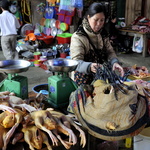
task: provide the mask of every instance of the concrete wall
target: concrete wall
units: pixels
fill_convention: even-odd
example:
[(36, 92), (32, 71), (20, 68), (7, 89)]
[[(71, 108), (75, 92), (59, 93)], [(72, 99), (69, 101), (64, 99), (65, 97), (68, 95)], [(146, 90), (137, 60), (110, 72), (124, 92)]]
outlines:
[(32, 20), (32, 24), (35, 25), (36, 23), (40, 23), (40, 21), (43, 16), (43, 14), (39, 14), (36, 10), (36, 6), (41, 3), (46, 3), (46, 0), (30, 0), (31, 8), (31, 12), (32, 18), (31, 16)]

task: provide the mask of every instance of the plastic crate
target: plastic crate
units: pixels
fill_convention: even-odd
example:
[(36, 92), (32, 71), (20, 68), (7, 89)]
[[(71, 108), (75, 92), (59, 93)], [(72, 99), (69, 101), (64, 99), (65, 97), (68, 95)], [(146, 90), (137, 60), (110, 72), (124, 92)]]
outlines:
[(64, 14), (58, 14), (58, 19), (60, 22), (64, 22), (65, 16)]
[(52, 43), (54, 38), (52, 37), (54, 36), (45, 36), (47, 35), (43, 36), (44, 35), (40, 36), (36, 36), (37, 39), (40, 40), (44, 41), (46, 45), (47, 44), (51, 44)]
[(58, 44), (62, 44), (66, 43), (70, 44), (72, 34), (70, 33), (61, 33), (63, 34), (58, 34), (57, 36), (57, 40)]
[(72, 16), (65, 16), (64, 22), (68, 24), (69, 25), (73, 24), (72, 23)]

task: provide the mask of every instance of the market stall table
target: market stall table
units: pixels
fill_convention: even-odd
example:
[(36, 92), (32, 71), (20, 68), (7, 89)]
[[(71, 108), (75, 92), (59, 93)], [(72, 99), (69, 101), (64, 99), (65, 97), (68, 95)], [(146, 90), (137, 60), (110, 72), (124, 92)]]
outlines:
[(146, 33), (137, 31), (138, 30), (133, 30), (130, 28), (125, 27), (123, 28), (118, 29), (119, 33), (119, 34), (126, 35), (128, 33), (129, 36), (134, 36), (134, 34), (142, 34), (143, 36), (143, 43), (144, 41), (143, 46), (142, 56), (145, 57), (147, 56), (148, 50), (148, 38), (150, 37), (150, 33)]

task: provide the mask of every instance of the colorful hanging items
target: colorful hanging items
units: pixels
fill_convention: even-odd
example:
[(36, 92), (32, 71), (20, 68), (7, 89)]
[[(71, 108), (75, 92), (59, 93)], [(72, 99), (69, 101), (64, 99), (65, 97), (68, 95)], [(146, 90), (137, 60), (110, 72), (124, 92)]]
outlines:
[(61, 0), (60, 3), (59, 8), (59, 12), (60, 10), (73, 11), (74, 10), (75, 2), (75, 0)]
[(47, 3), (46, 1), (45, 13), (44, 17), (47, 19), (50, 19), (55, 18), (56, 10), (55, 11), (55, 6), (51, 6), (48, 1)]
[(15, 15), (19, 22), (21, 26), (23, 25), (23, 21), (21, 12), (19, 10), (13, 15)]
[(22, 16), (22, 15), (19, 9), (18, 2), (17, 1), (13, 1), (12, 3), (11, 1), (11, 5), (9, 7), (10, 12), (15, 15), (19, 22), (21, 26), (23, 25)]
[(48, 3), (54, 6), (56, 2), (56, 0), (46, 0)]
[(82, 18), (83, 4), (83, 0), (75, 0), (75, 8), (77, 8), (78, 17), (81, 18)]
[(44, 13), (45, 11), (45, 4), (43, 3), (41, 3), (36, 6), (36, 10), (40, 15)]

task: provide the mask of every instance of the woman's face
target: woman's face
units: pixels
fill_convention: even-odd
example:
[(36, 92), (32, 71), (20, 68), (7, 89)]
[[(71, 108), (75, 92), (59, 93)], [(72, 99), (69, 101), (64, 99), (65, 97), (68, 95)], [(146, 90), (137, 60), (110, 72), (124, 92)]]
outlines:
[(104, 25), (105, 21), (105, 17), (104, 13), (99, 13), (95, 14), (95, 15), (91, 17), (88, 15), (88, 18), (87, 16), (90, 25), (92, 29), (94, 32), (98, 32)]

